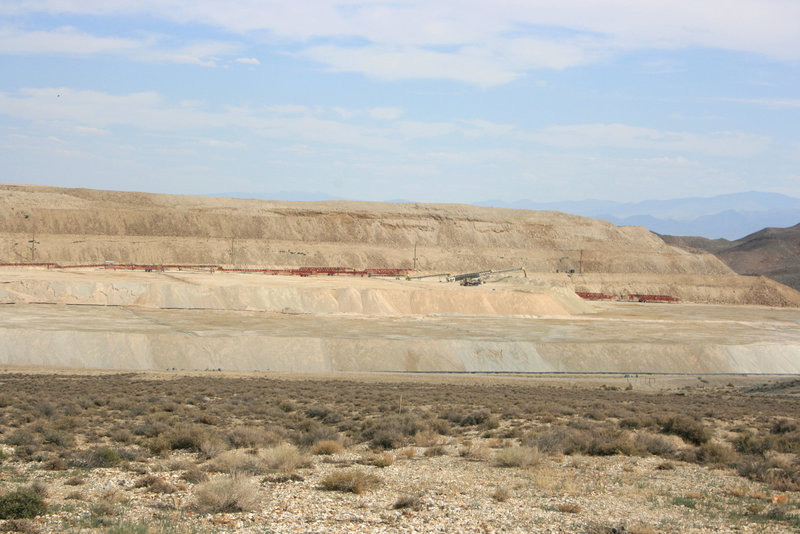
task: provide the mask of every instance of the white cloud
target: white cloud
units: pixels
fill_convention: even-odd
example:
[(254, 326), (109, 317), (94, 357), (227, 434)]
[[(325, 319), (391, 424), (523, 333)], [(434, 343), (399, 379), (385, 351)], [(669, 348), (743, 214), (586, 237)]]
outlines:
[[(189, 27), (196, 25), (235, 34), (253, 43), (264, 41), (292, 44), (299, 55), (320, 62), (333, 72), (357, 72), (385, 80), (413, 78), (448, 79), (485, 87), (507, 83), (534, 69), (563, 69), (601, 60), (619, 53), (644, 49), (674, 49), (697, 47), (747, 52), (787, 61), (800, 61), (800, 2), (790, 0), (716, 0), (649, 0), (641, 3), (628, 0), (600, 0), (568, 2), (561, 0), (515, 0), (488, 3), (482, 0), (408, 0), (400, 3), (387, 0), (320, 0), (305, 2), (274, 0), (222, 3), (212, 0), (8, 0), (0, 4), (0, 14), (15, 15), (42, 13), (51, 15), (76, 14), (111, 17), (143, 14)], [(25, 51), (78, 48), (85, 53), (116, 53), (107, 51), (140, 47), (140, 43), (128, 39), (102, 38), (65, 30), (52, 32), (38, 43), (36, 34), (6, 36), (5, 50)], [(161, 60), (213, 64), (212, 55), (165, 50)]]
[(733, 102), (756, 105), (775, 109), (800, 108), (800, 98), (724, 98), (725, 101)]
[(391, 120), (399, 118), (403, 114), (403, 110), (399, 108), (391, 107), (375, 107), (367, 110), (367, 112), (372, 118), (386, 120)]
[(449, 79), (485, 87), (508, 83), (520, 75), (486, 57), (480, 57), (473, 52), (462, 54), (445, 53), (417, 48), (398, 48), (378, 46), (348, 47), (330, 45), (313, 47), (304, 50), (300, 55), (326, 65), (330, 72), (357, 72), (382, 80), (421, 79)]
[(108, 130), (99, 128), (77, 125), (72, 129), (78, 133), (88, 135), (106, 135), (110, 133)]
[(570, 148), (610, 147), (615, 148), (661, 150), (700, 153), (712, 156), (739, 157), (748, 157), (764, 152), (772, 141), (769, 137), (734, 131), (722, 131), (703, 133), (665, 131), (622, 124), (580, 124), (578, 125), (561, 125), (551, 126), (531, 134), (524, 134), (523, 137), (546, 145)]
[[(410, 140), (446, 135), (457, 130), (458, 126), (447, 123), (425, 123), (409, 121), (383, 121), (366, 126), (341, 120), (332, 120), (326, 117), (337, 115), (335, 110), (294, 105), (272, 106), (259, 108), (231, 107), (219, 112), (208, 111), (196, 103), (192, 106), (166, 103), (159, 93), (146, 92), (123, 95), (111, 95), (103, 92), (60, 88), (24, 89), (14, 94), (0, 92), (0, 114), (26, 120), (57, 125), (85, 133), (112, 130), (118, 126), (134, 127), (146, 132), (175, 133), (233, 128), (246, 131), (253, 135), (284, 140), (293, 139), (308, 143), (323, 143), (339, 145), (352, 145), (374, 150), (400, 150), (400, 144)], [(362, 114), (371, 113), (385, 117), (399, 117), (402, 110), (387, 107), (358, 112)]]
[(204, 41), (190, 42), (178, 47), (171, 47), (164, 44), (164, 36), (150, 35), (140, 39), (100, 36), (83, 32), (73, 27), (65, 26), (52, 30), (38, 30), (30, 31), (7, 27), (0, 29), (0, 53), (20, 55), (110, 55), (124, 57), (135, 61), (169, 63), (192, 64), (203, 66), (215, 66), (218, 56), (227, 56), (239, 52), (242, 47), (237, 43), (214, 41)]
[(238, 63), (252, 65), (260, 65), (260, 61), (256, 58), (241, 57), (234, 60)]

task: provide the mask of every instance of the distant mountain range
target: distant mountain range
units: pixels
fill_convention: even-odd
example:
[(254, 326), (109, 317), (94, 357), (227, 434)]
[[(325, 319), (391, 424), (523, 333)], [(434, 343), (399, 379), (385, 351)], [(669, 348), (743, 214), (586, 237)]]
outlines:
[(618, 225), (641, 225), (658, 234), (686, 236), (700, 236), (712, 239), (723, 238), (733, 240), (768, 227), (787, 227), (800, 223), (800, 199), (776, 193), (746, 192), (709, 197), (694, 197), (665, 200), (650, 200), (632, 203), (592, 200), (546, 203), (524, 200), (510, 202), (491, 200), (477, 203), (477, 205), (536, 210), (552, 210), (605, 220)]

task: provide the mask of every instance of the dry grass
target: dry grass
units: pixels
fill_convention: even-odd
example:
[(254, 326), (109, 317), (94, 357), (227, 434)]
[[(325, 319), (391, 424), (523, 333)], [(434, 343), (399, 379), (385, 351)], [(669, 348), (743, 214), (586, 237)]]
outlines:
[(194, 492), (199, 510), (206, 513), (233, 512), (241, 512), (255, 510), (261, 502), (258, 488), (245, 477), (238, 475), (233, 477), (227, 476), (216, 478), (198, 485)]
[(494, 465), (501, 467), (513, 467), (526, 468), (538, 465), (542, 461), (543, 456), (536, 447), (516, 446), (518, 447), (507, 447), (496, 452), (493, 461)]
[(265, 473), (268, 469), (268, 465), (266, 461), (253, 452), (236, 449), (223, 452), (209, 461), (208, 466), (210, 470), (230, 474), (241, 473), (251, 475), (257, 475)]
[(321, 483), (321, 488), (331, 491), (337, 491), (361, 494), (376, 488), (383, 482), (377, 475), (360, 470), (338, 470), (330, 474), (323, 479)]
[(262, 458), (269, 470), (277, 472), (286, 475), (290, 475), (299, 468), (311, 465), (311, 459), (305, 454), (300, 452), (298, 448), (293, 445), (287, 444), (284, 444), (260, 451), (259, 456)]
[(314, 444), (311, 448), (311, 453), (318, 455), (332, 455), (340, 453), (344, 450), (344, 446), (338, 441), (334, 440), (323, 440)]
[(494, 490), (491, 496), (495, 501), (500, 502), (505, 502), (511, 497), (511, 493), (509, 489), (505, 487), (499, 487)]

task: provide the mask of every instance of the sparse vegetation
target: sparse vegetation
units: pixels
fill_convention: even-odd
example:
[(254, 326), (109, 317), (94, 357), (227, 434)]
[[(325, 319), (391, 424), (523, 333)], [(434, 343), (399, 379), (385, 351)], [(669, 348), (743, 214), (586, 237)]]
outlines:
[(32, 487), (24, 487), (8, 493), (0, 495), (0, 519), (21, 519), (32, 518), (45, 513), (47, 506), (41, 493)]
[(543, 456), (536, 447), (515, 446), (517, 447), (508, 447), (500, 450), (495, 453), (494, 461), (495, 465), (502, 467), (514, 467), (525, 468), (537, 465), (542, 461)]
[(247, 479), (241, 476), (224, 476), (199, 484), (195, 489), (195, 496), (200, 510), (204, 512), (216, 513), (225, 512), (241, 512), (253, 510), (257, 507), (260, 501), (258, 488)]
[[(635, 493), (639, 483), (649, 505), (702, 514), (716, 514), (753, 531), (752, 525), (795, 526), (800, 475), (800, 435), (794, 395), (749, 394), (728, 386), (719, 394), (707, 384), (689, 394), (604, 388), (558, 388), (519, 380), (501, 385), (399, 382), (369, 384), (345, 380), (275, 380), (266, 378), (178, 377), (168, 380), (142, 380), (133, 375), (43, 377), (3, 374), (4, 387), (21, 394), (5, 397), (0, 417), (0, 482), (4, 497), (25, 487), (54, 510), (73, 509), (84, 516), (85, 528), (109, 530), (131, 524), (125, 513), (140, 497), (163, 500), (164, 511), (174, 514), (230, 512), (257, 509), (263, 495), (277, 487), (357, 493), (381, 491), (385, 509), (409, 517), (432, 512), (422, 506), (417, 488), (401, 484), (397, 474), (434, 467), (445, 477), (453, 466), (477, 473), (494, 473), (478, 496), (498, 507), (511, 498), (530, 498), (530, 490), (550, 498), (541, 509), (582, 517), (591, 512), (579, 496), (596, 481), (574, 477), (597, 465), (616, 465), (611, 486)], [(669, 479), (723, 466), (738, 474), (742, 483), (713, 501), (688, 491), (656, 495), (639, 473)], [(596, 533), (625, 526), (624, 532), (656, 532), (650, 527), (599, 522)], [(30, 486), (37, 479), (61, 486), (56, 500)], [(120, 473), (129, 483), (98, 486), (98, 480), (119, 480)], [(789, 495), (786, 504), (769, 500), (781, 491)]]
[(376, 488), (382, 481), (378, 476), (362, 470), (354, 470), (343, 470), (335, 471), (323, 479), (321, 483), (322, 488), (332, 491), (351, 492), (349, 493), (361, 494)]

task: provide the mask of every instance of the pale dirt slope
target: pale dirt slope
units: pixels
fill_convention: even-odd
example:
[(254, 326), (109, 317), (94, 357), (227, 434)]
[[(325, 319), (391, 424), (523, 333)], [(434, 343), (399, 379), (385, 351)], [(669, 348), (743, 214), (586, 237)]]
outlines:
[(361, 268), (412, 268), (415, 243), (421, 271), (457, 271), (523, 266), (541, 272), (582, 268), (586, 272), (636, 272), (705, 274), (732, 274), (731, 270), (710, 254), (699, 254), (672, 247), (642, 227), (618, 227), (606, 222), (554, 212), (539, 212), (456, 205), (371, 203), (361, 202), (282, 202), (4, 185), (0, 189), (0, 262), (31, 261), (29, 241), (34, 233), (38, 242), (35, 260), (71, 263), (90, 263), (108, 261), (135, 263), (187, 263), (274, 266), (339, 266)]

